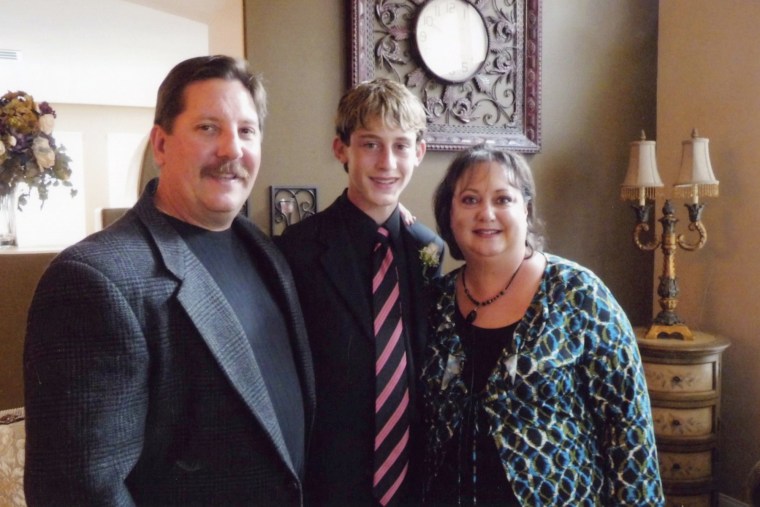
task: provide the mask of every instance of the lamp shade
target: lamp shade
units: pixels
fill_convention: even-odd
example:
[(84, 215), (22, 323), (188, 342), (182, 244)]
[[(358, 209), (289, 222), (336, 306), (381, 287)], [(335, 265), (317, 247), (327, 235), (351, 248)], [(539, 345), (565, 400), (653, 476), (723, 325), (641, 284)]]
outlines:
[(696, 199), (701, 196), (718, 196), (719, 182), (715, 177), (711, 164), (709, 153), (709, 139), (700, 137), (694, 128), (691, 139), (682, 142), (682, 156), (678, 179), (674, 186), (674, 193), (676, 197)]
[(642, 131), (642, 140), (630, 142), (630, 155), (628, 169), (624, 181), (621, 186), (621, 198), (631, 200), (638, 200), (643, 205), (644, 198), (653, 199), (661, 193), (663, 184), (658, 172), (655, 151), (655, 141), (646, 140)]

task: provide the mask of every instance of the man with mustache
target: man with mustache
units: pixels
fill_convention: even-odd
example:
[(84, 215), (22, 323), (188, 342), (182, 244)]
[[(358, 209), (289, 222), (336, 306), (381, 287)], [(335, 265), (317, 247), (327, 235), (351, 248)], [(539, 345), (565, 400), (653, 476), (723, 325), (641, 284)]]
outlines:
[(315, 404), (313, 373), (302, 317), (289, 267), (267, 236), (239, 214), (251, 191), (260, 166), (262, 130), (267, 102), (261, 81), (248, 70), (244, 62), (223, 56), (190, 58), (174, 67), (159, 88), (151, 144), (161, 174), (147, 186), (138, 203), (114, 224), (60, 253), (43, 275), (30, 308), (24, 356), (27, 433), (25, 492), (30, 505), (302, 505), (305, 452)]

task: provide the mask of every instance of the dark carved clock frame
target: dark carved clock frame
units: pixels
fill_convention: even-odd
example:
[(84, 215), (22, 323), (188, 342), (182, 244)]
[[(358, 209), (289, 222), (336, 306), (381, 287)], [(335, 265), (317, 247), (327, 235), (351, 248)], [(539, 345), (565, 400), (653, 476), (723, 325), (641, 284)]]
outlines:
[(420, 98), (425, 106), (428, 117), (427, 147), (432, 150), (459, 150), (485, 141), (501, 148), (528, 153), (540, 152), (541, 132), (540, 126), (541, 60), (541, 0), (466, 0), (482, 15), (488, 35), (488, 51), (486, 59), (476, 74), (462, 83), (447, 82), (427, 70), (416, 47), (414, 29), (420, 8), (428, 0), (351, 0), (351, 85), (377, 77), (386, 77), (402, 83)]

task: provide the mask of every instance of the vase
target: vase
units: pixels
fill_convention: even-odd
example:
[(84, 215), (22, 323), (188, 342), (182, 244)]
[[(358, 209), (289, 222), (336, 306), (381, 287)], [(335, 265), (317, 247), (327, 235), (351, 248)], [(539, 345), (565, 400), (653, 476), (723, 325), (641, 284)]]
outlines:
[(8, 193), (0, 195), (0, 248), (9, 248), (17, 246), (16, 224), (15, 219), (16, 207), (17, 203), (16, 198), (16, 192), (12, 191)]

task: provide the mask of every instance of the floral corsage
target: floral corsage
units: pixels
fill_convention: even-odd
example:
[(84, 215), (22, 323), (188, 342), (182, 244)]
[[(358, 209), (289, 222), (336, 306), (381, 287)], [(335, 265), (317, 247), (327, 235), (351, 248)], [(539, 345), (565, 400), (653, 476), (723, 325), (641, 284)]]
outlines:
[(423, 278), (425, 283), (429, 283), (437, 272), (440, 264), (440, 253), (438, 245), (432, 242), (419, 250), (419, 257), (423, 266)]

